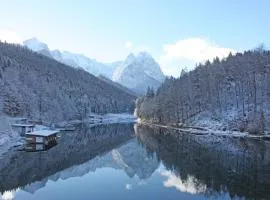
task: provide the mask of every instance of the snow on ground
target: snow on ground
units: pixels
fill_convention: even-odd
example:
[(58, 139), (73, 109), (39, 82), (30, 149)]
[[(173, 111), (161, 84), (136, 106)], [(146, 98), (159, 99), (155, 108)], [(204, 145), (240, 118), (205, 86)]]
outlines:
[[(16, 146), (20, 146), (24, 144), (24, 138), (20, 136), (20, 134), (15, 131), (12, 130), (11, 125), (12, 124), (16, 123), (20, 123), (20, 120), (23, 118), (14, 118), (6, 116), (0, 116), (0, 156), (6, 152), (11, 148)], [(43, 130), (49, 129), (49, 127), (44, 126), (40, 125), (36, 125), (34, 129), (34, 131)]]
[(100, 124), (104, 124), (123, 123), (127, 123), (136, 122), (137, 120), (137, 118), (133, 115), (126, 113), (117, 113), (119, 114), (111, 113), (107, 113), (109, 114), (101, 115), (95, 114), (91, 114), (92, 118), (86, 119), (84, 121), (78, 120), (64, 121), (56, 124), (55, 126), (58, 127), (63, 127), (72, 125), (76, 125), (82, 123)]
[[(12, 130), (11, 125), (11, 124), (20, 122), (20, 118), (15, 118), (4, 116), (0, 116), (0, 156), (11, 148), (15, 146), (19, 146), (24, 144), (24, 138), (19, 135), (19, 134)], [(136, 122), (136, 117), (127, 113), (115, 114), (110, 113), (102, 116), (100, 115), (94, 115), (94, 119), (84, 121), (86, 122), (84, 123), (104, 124), (121, 123), (125, 123)], [(56, 125), (62, 127), (70, 125), (75, 125), (81, 123), (81, 121), (79, 120), (71, 120), (73, 121), (57, 123), (59, 124)], [(45, 130), (51, 129), (52, 128), (46, 126), (40, 125), (35, 125), (34, 131)], [(102, 119), (102, 121), (100, 121), (100, 116)]]
[(205, 127), (209, 129), (216, 130), (221, 130), (226, 127), (229, 123), (230, 122), (234, 121), (239, 115), (239, 111), (233, 109), (226, 112), (224, 112), (218, 117), (214, 116), (211, 112), (208, 111), (202, 112), (199, 114), (194, 117), (196, 118), (193, 118), (191, 124), (194, 125), (201, 127)]
[(231, 131), (225, 131), (213, 129), (211, 129), (206, 126), (203, 130), (196, 127), (181, 128), (170, 126), (165, 125), (153, 124), (145, 122), (140, 121), (140, 119), (138, 119), (138, 123), (144, 124), (152, 126), (156, 126), (158, 127), (171, 129), (176, 130), (178, 130), (182, 132), (197, 135), (204, 135), (211, 136), (209, 135), (222, 136), (240, 137), (246, 137), (250, 136), (247, 132)]
[(130, 114), (124, 113), (116, 114), (110, 113), (103, 116), (103, 123), (123, 123), (136, 122), (136, 118), (135, 116)]
[(4, 153), (6, 152), (12, 147), (23, 144), (23, 141), (19, 134), (13, 131), (12, 130), (10, 125), (18, 120), (18, 118), (13, 118), (5, 116), (0, 116), (0, 156)]
[[(251, 133), (253, 129), (258, 129), (258, 123), (260, 123), (260, 121), (259, 117), (261, 111), (260, 110), (257, 114), (252, 111), (245, 111), (246, 117), (243, 118), (243, 114), (241, 109), (232, 108), (232, 109), (225, 111), (224, 111), (220, 114), (218, 110), (212, 112), (206, 111), (202, 112), (198, 114), (194, 117), (190, 119), (187, 123), (193, 126), (204, 127), (213, 130), (240, 130), (243, 128)], [(265, 109), (263, 110), (264, 116), (265, 134), (270, 134), (270, 109)], [(218, 114), (212, 114), (216, 112)], [(248, 123), (244, 125), (244, 122)]]

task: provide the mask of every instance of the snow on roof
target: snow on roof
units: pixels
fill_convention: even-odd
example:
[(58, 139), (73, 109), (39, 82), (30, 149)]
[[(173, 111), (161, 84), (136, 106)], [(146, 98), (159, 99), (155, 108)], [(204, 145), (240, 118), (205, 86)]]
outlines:
[(27, 118), (19, 117), (16, 117), (12, 119), (16, 120), (27, 120)]
[(12, 124), (12, 126), (19, 127), (33, 127), (36, 125), (30, 124)]
[(39, 130), (41, 131), (37, 131), (26, 133), (24, 134), (28, 135), (41, 136), (42, 136), (46, 137), (57, 133), (60, 131), (54, 130)]

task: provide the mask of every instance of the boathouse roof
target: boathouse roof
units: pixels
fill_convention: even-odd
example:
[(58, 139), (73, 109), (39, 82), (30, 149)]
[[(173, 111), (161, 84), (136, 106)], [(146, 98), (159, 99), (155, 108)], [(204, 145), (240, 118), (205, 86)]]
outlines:
[(54, 134), (58, 133), (60, 131), (54, 130), (39, 130), (41, 131), (36, 131), (27, 133), (24, 135), (27, 135), (40, 136), (47, 137)]
[(13, 124), (10, 126), (17, 127), (33, 127), (36, 125), (30, 124)]

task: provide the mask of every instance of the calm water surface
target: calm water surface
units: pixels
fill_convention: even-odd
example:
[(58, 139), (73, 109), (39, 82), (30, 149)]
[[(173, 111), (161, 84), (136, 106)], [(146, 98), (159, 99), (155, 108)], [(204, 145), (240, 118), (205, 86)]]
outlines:
[(29, 200), (36, 199), (40, 200), (65, 199), (75, 200), (86, 199), (115, 199), (119, 200), (158, 199), (199, 199), (270, 199), (270, 143), (265, 141), (223, 137), (184, 134), (180, 132), (131, 124), (116, 124), (93, 127), (82, 126), (75, 132), (62, 133), (59, 144), (45, 152), (24, 152), (12, 151), (0, 157), (0, 199), (7, 200), (15, 199), (22, 200)]

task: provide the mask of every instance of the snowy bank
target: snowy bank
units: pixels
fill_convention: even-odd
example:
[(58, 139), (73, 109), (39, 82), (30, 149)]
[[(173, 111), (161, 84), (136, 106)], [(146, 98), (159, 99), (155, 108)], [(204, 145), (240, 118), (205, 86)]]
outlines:
[[(23, 120), (25, 120), (25, 118), (17, 118), (5, 116), (0, 116), (0, 156), (6, 152), (10, 149), (14, 147), (20, 146), (24, 144), (24, 138), (20, 136), (20, 134), (12, 129), (10, 124), (19, 123)], [(41, 125), (35, 125), (34, 130), (35, 131), (50, 129), (49, 127)]]
[(129, 123), (136, 122), (137, 120), (137, 118), (133, 115), (126, 113), (109, 113), (104, 115), (92, 114), (91, 117), (83, 120), (75, 120), (65, 121), (58, 123), (55, 124), (54, 127), (66, 127), (76, 125), (83, 123), (99, 124), (104, 124), (123, 123)]
[(23, 140), (21, 136), (17, 133), (13, 131), (12, 130), (10, 125), (13, 123), (17, 122), (19, 119), (5, 116), (0, 116), (0, 156), (11, 148), (15, 146), (21, 145), (23, 144)]
[[(24, 138), (20, 136), (17, 132), (13, 131), (10, 124), (17, 123), (22, 119), (20, 118), (14, 118), (6, 116), (0, 116), (0, 156), (4, 153), (6, 152), (13, 147), (20, 146), (24, 144)], [(136, 117), (130, 114), (124, 113), (117, 114), (109, 113), (105, 115), (99, 115), (93, 114), (91, 119), (84, 120), (83, 123), (90, 123), (94, 125), (104, 124), (123, 123), (129, 123), (136, 122)], [(66, 121), (53, 125), (53, 128), (62, 127), (67, 127), (74, 126), (83, 122), (80, 120), (72, 120), (70, 121)], [(35, 125), (34, 130), (35, 131), (51, 129), (50, 127), (41, 125)]]
[(269, 133), (269, 128), (270, 128), (268, 120), (270, 118), (270, 114), (268, 110), (264, 110), (264, 115), (262, 120), (260, 112), (255, 113), (253, 112), (247, 112), (245, 117), (243, 117), (243, 113), (239, 110), (235, 109), (232, 109), (225, 112), (225, 111), (216, 115), (208, 111), (202, 112), (187, 120), (186, 124), (205, 128), (216, 131), (216, 130), (225, 132), (229, 130), (235, 132), (246, 132), (250, 134), (261, 135)]
[(133, 115), (125, 113), (116, 114), (110, 113), (103, 116), (103, 123), (125, 123), (136, 122), (137, 118)]
[(241, 138), (249, 138), (261, 140), (270, 141), (270, 134), (260, 135), (249, 134), (248, 132), (244, 132), (227, 130), (222, 130), (212, 129), (205, 126), (204, 127), (188, 126), (178, 127), (171, 125), (166, 125), (154, 123), (149, 123), (140, 119), (139, 119), (136, 121), (140, 124), (145, 125), (152, 127), (156, 127), (174, 130), (189, 134), (198, 135), (207, 136), (207, 138), (211, 137), (211, 139), (214, 135), (216, 137)]

